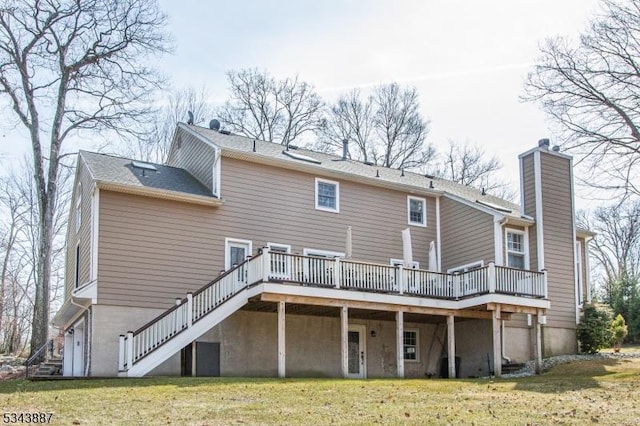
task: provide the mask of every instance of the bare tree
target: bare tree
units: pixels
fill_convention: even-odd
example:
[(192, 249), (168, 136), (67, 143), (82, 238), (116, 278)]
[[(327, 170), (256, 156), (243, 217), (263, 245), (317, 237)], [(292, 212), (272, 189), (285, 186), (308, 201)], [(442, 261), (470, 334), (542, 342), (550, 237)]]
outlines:
[(15, 116), (28, 132), (32, 147), (37, 204), (37, 247), (36, 258), (37, 272), (30, 350), (35, 350), (47, 341), (50, 280), (55, 211), (57, 204), (60, 161), (65, 155), (62, 149), (64, 141), (84, 130), (95, 131), (107, 129), (119, 132), (133, 131), (135, 122), (150, 112), (150, 95), (162, 79), (143, 62), (150, 56), (167, 51), (167, 37), (164, 31), (166, 20), (154, 0), (65, 0), (53, 1), (3, 0), (0, 7), (0, 92)]
[(533, 71), (529, 74), (525, 87), (525, 100), (537, 102), (559, 128), (564, 147), (579, 156), (590, 173), (587, 181), (590, 185), (605, 189), (622, 190), (627, 194), (631, 193), (640, 194), (640, 172), (638, 166), (640, 159), (640, 52), (640, 0), (601, 0), (605, 11), (594, 19), (576, 43), (561, 37), (549, 39), (541, 47), (541, 55)]
[(397, 168), (423, 168), (435, 157), (435, 149), (425, 142), (428, 131), (428, 122), (423, 119), (419, 111), (418, 94), (416, 88), (402, 88), (396, 83), (376, 87), (373, 94), (363, 99), (360, 91), (356, 89), (343, 96), (332, 106), (322, 128), (318, 130), (319, 139), (316, 147), (325, 152), (340, 151), (344, 139), (350, 142), (350, 156), (358, 160), (366, 162), (370, 161), (384, 167)]
[(164, 104), (154, 115), (151, 119), (151, 127), (150, 131), (139, 137), (134, 145), (129, 145), (124, 148), (124, 154), (128, 156), (149, 162), (162, 163), (166, 160), (177, 122), (188, 122), (188, 111), (193, 114), (193, 124), (201, 124), (214, 117), (214, 108), (208, 100), (208, 93), (204, 87), (199, 90), (190, 87), (177, 89), (170, 92)]
[(242, 69), (237, 71), (229, 71), (227, 75), (230, 87), (231, 97), (218, 111), (218, 115), (223, 123), (230, 127), (231, 131), (250, 137), (268, 141), (278, 142), (285, 145), (305, 134), (318, 128), (321, 122), (323, 103), (310, 84), (299, 80), (298, 76), (278, 81), (267, 72), (254, 69)]
[(481, 189), (498, 197), (511, 201), (515, 200), (516, 194), (508, 183), (500, 180), (496, 177), (496, 173), (502, 166), (499, 160), (495, 156), (489, 157), (483, 149), (477, 145), (474, 145), (468, 142), (462, 143), (457, 143), (453, 141), (449, 141), (449, 149), (444, 155), (443, 165), (436, 171), (436, 175), (460, 184), (471, 186)]

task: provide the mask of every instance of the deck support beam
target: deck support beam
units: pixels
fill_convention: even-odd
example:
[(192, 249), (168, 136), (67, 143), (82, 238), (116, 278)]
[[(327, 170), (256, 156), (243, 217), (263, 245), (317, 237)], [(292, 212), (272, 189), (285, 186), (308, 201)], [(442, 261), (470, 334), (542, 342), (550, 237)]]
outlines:
[(543, 314), (539, 310), (535, 317), (534, 328), (534, 346), (535, 368), (536, 374), (542, 374), (542, 346), (541, 325), (543, 321)]
[(497, 304), (496, 309), (492, 311), (492, 331), (493, 341), (494, 375), (497, 377), (501, 377), (502, 371), (502, 358), (501, 335), (501, 308), (499, 304)]
[(278, 304), (277, 317), (278, 315), (278, 330), (277, 334), (278, 338), (278, 378), (285, 378), (286, 364), (286, 351), (285, 344), (286, 346), (285, 335), (285, 313), (286, 307), (284, 301), (280, 301)]
[(455, 328), (454, 315), (447, 315), (447, 326), (448, 348), (448, 378), (456, 378), (455, 359), (455, 355), (456, 351), (455, 346)]
[(397, 311), (396, 314), (396, 322), (397, 358), (397, 378), (404, 378), (404, 332), (403, 315), (403, 311)]
[(340, 336), (341, 340), (341, 362), (342, 376), (347, 379), (348, 375), (348, 310), (347, 306), (342, 306), (340, 311), (341, 327), (341, 332)]

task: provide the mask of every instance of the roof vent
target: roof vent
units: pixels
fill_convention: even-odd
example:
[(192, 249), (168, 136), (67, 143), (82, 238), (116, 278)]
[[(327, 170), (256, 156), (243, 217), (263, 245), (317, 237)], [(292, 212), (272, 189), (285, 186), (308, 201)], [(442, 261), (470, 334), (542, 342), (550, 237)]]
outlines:
[(219, 131), (220, 129), (220, 122), (216, 119), (212, 119), (209, 123), (209, 128), (212, 130)]
[(550, 140), (547, 138), (543, 138), (538, 141), (538, 147), (548, 149), (550, 145)]
[(232, 133), (228, 130), (226, 130), (222, 129), (224, 130), (219, 130), (219, 133), (222, 134), (226, 135), (230, 135)]
[(560, 146), (557, 145), (552, 147), (552, 151), (556, 152), (560, 152)]

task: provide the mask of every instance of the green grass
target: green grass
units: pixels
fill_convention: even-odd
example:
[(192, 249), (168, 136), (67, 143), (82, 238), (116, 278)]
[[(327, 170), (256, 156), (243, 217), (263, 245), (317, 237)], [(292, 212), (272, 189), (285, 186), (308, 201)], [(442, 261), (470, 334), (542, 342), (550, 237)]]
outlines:
[(0, 382), (0, 406), (3, 412), (54, 412), (52, 424), (175, 424), (213, 425), (244, 424), (411, 424), (541, 425), (552, 424), (602, 424), (629, 425), (640, 424), (640, 359), (607, 359), (572, 363), (559, 366), (541, 376), (518, 379), (428, 380), (363, 380), (320, 379), (164, 378), (88, 380), (46, 382), (10, 381)]

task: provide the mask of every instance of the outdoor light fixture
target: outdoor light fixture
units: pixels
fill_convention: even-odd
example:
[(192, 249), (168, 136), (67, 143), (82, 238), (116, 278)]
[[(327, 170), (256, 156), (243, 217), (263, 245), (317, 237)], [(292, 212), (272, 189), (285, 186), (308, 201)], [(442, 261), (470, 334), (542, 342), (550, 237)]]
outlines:
[(375, 330), (371, 330), (370, 334), (372, 338), (376, 337), (376, 335), (377, 335)]

